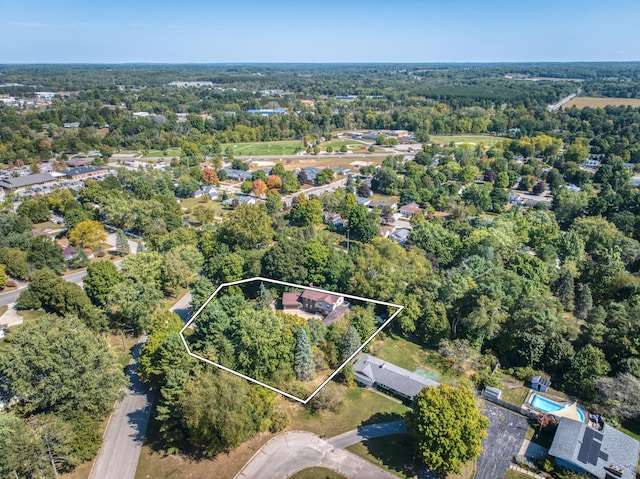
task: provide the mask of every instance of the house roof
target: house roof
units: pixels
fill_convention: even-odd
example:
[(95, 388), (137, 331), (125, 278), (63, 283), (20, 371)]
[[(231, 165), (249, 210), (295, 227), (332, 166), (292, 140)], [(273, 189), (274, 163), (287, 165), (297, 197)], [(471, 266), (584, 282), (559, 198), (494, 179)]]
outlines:
[(339, 300), (340, 296), (324, 292), (309, 290), (305, 290), (300, 296), (301, 299), (307, 299), (313, 301), (323, 301), (329, 304), (335, 304)]
[(606, 468), (617, 467), (622, 471), (621, 479), (635, 479), (640, 445), (638, 441), (606, 424), (601, 432), (584, 423), (565, 418), (561, 418), (549, 454), (557, 458), (568, 462), (598, 477), (603, 479), (607, 472)]
[(531, 379), (531, 383), (537, 383), (548, 387), (549, 385), (550, 387), (551, 382), (550, 380), (538, 375), (539, 376), (536, 376)]
[(413, 202), (400, 207), (400, 212), (415, 213), (422, 210), (421, 209), (417, 203)]
[(7, 188), (17, 188), (35, 185), (48, 182), (55, 181), (55, 178), (49, 173), (37, 173), (39, 174), (28, 175), (12, 178), (7, 179), (0, 182), (0, 186)]
[(299, 301), (300, 293), (298, 292), (284, 292), (282, 296), (282, 305), (285, 307), (292, 306), (296, 307), (300, 305)]
[(229, 168), (223, 168), (223, 170), (227, 173), (227, 177), (231, 179), (238, 178), (243, 180), (247, 180), (251, 178), (253, 173), (246, 171)]
[(429, 386), (438, 387), (439, 383), (377, 358), (368, 354), (363, 354), (354, 364), (354, 369), (355, 373), (365, 376), (374, 382), (399, 393), (407, 397), (412, 398), (420, 392), (424, 387)]
[(302, 167), (300, 174), (305, 176), (304, 177), (308, 180), (315, 180), (317, 176), (317, 174), (321, 172), (323, 170), (322, 169), (315, 167), (304, 167), (303, 169)]

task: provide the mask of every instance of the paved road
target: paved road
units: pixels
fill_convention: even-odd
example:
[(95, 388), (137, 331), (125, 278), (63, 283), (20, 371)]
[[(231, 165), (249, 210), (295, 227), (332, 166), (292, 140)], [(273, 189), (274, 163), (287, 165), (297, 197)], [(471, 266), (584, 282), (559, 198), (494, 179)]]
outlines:
[(406, 433), (406, 428), (403, 420), (398, 420), (398, 421), (376, 424), (360, 427), (354, 430), (349, 431), (341, 435), (330, 438), (327, 442), (335, 447), (343, 449), (362, 441), (366, 440), (391, 435)]
[[(112, 414), (103, 439), (103, 444), (99, 452), (90, 475), (88, 479), (134, 479), (153, 401), (153, 393), (139, 378), (137, 374), (138, 365), (137, 360), (141, 349), (147, 337), (143, 336), (134, 348), (132, 360), (126, 371), (131, 383), (125, 393), (125, 397)], [(176, 302), (170, 310), (176, 312), (185, 322), (190, 316), (190, 310), (191, 294), (189, 293)]]
[(294, 198), (304, 193), (307, 197), (312, 194), (320, 196), (325, 192), (330, 192), (335, 190), (339, 187), (345, 187), (348, 179), (344, 178), (333, 182), (327, 185), (315, 187), (308, 189), (299, 191), (290, 195), (283, 197), (282, 199), (284, 203), (287, 207), (290, 207)]
[(548, 111), (555, 111), (559, 109), (579, 94), (581, 93), (582, 89), (583, 88), (579, 88), (576, 93), (568, 95), (568, 96), (562, 99), (558, 102), (556, 104), (550, 105), (547, 106)]
[(139, 378), (137, 373), (139, 353), (147, 337), (143, 336), (134, 348), (133, 356), (129, 365), (126, 369), (126, 373), (130, 381), (130, 386), (126, 389), (125, 397), (116, 407), (111, 416), (103, 437), (103, 442), (88, 479), (134, 479), (153, 401), (153, 393)]
[(237, 479), (262, 479), (285, 478), (302, 469), (318, 466), (332, 469), (351, 479), (398, 479), (396, 476), (345, 450), (337, 448), (328, 442), (311, 433), (305, 432), (289, 432), (276, 437), (263, 446), (235, 477)]
[(493, 479), (503, 477), (511, 462), (514, 455), (518, 453), (524, 440), (528, 426), (527, 419), (520, 415), (486, 401), (482, 413), (489, 419), (490, 423), (487, 436), (482, 443), (483, 450), (477, 462), (475, 479)]

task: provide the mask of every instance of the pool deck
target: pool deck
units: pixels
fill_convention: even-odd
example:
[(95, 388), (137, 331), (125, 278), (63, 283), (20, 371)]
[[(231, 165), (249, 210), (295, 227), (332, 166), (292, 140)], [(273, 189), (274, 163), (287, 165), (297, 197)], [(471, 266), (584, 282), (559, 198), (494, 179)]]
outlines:
[[(534, 396), (537, 395), (543, 398), (553, 402), (563, 407), (573, 404), (574, 401), (568, 399), (560, 398), (556, 396), (531, 389), (526, 397), (522, 407), (524, 410), (538, 414), (544, 413), (545, 412), (531, 406), (532, 401)], [(588, 409), (578, 403), (577, 407), (583, 412), (586, 421), (588, 421), (589, 416)], [(553, 414), (552, 412), (548, 414)]]

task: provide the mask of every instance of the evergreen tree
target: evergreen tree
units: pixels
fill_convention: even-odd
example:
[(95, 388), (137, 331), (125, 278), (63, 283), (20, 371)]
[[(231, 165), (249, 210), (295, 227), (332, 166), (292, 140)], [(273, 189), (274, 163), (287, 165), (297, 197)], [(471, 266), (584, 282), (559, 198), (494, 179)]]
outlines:
[(259, 310), (266, 309), (270, 309), (274, 301), (273, 296), (269, 290), (265, 287), (263, 282), (261, 282), (258, 294), (256, 301), (256, 309)]
[(296, 344), (294, 360), (294, 369), (298, 380), (305, 381), (313, 379), (315, 375), (315, 365), (311, 349), (309, 338), (305, 329), (301, 327), (298, 331), (296, 337)]
[(361, 342), (359, 334), (356, 328), (352, 325), (350, 325), (343, 339), (342, 348), (342, 357), (344, 361), (351, 356), (360, 346)]
[(557, 289), (557, 295), (563, 305), (565, 310), (570, 311), (573, 307), (575, 285), (574, 284), (574, 277), (572, 271), (568, 269), (563, 269), (558, 280)]
[(592, 298), (591, 291), (588, 285), (583, 285), (576, 298), (575, 305), (575, 313), (576, 317), (582, 320), (586, 319), (589, 313), (593, 306), (593, 302)]
[(137, 247), (136, 252), (139, 253), (146, 252), (147, 250), (145, 245), (143, 241), (140, 241), (137, 245)]
[(119, 256), (125, 256), (130, 253), (130, 249), (129, 244), (127, 238), (125, 234), (122, 230), (118, 230), (116, 234), (116, 250)]

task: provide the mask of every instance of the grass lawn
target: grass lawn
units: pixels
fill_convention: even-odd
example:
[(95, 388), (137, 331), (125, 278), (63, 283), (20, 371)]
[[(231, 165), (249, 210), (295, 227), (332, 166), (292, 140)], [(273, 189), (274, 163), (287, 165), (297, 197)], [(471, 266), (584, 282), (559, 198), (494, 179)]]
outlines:
[(403, 478), (410, 478), (416, 476), (420, 467), (419, 463), (413, 459), (413, 445), (410, 436), (406, 434), (389, 436), (364, 441), (348, 447), (347, 450), (396, 475)]
[(493, 146), (505, 138), (503, 137), (492, 136), (478, 135), (433, 135), (430, 137), (432, 143), (443, 143), (450, 144), (451, 142), (460, 143), (474, 143), (483, 142), (489, 147)]
[(42, 230), (47, 229), (56, 230), (65, 229), (65, 227), (61, 225), (59, 225), (50, 221), (46, 221), (46, 222), (34, 224), (32, 228)]
[(115, 333), (110, 333), (105, 335), (105, 338), (114, 353), (117, 357), (119, 363), (123, 369), (129, 364), (131, 357), (131, 348), (138, 342), (139, 338), (122, 332)]
[(256, 142), (246, 143), (236, 143), (222, 144), (221, 147), (223, 152), (228, 148), (232, 148), (234, 156), (266, 156), (289, 155), (293, 155), (305, 149), (301, 140), (288, 140), (286, 141)]
[(512, 469), (508, 469), (504, 477), (504, 479), (529, 479), (532, 477), (531, 476), (521, 473)]
[(290, 475), (290, 479), (347, 479), (346, 477), (330, 469), (321, 467), (312, 467), (300, 471), (291, 476)]
[(444, 358), (434, 350), (427, 349), (415, 342), (396, 336), (385, 337), (382, 341), (374, 343), (371, 349), (373, 354), (382, 359), (413, 372), (419, 367), (439, 374), (438, 382), (452, 384), (458, 384), (463, 383), (468, 384), (468, 380), (462, 375), (451, 369)]
[(0, 307), (0, 316), (1, 316), (8, 310), (8, 306), (7, 305), (3, 305), (1, 306)]
[(180, 157), (181, 153), (181, 148), (176, 149), (160, 150), (150, 150), (146, 156), (150, 158), (171, 157)]
[(517, 406), (522, 406), (526, 397), (530, 390), (529, 388), (523, 386), (519, 387), (507, 388), (502, 388), (502, 394), (501, 399)]
[(300, 404), (296, 404), (279, 398), (280, 407), (287, 411), (291, 418), (291, 423), (288, 429), (309, 431), (319, 435), (326, 434), (327, 438), (341, 434), (364, 424), (393, 421), (399, 419), (407, 412), (408, 408), (392, 399), (380, 394), (361, 388), (346, 388), (346, 395), (344, 405), (338, 414), (324, 411), (314, 413)]
[[(425, 466), (413, 458), (413, 442), (408, 434), (382, 437), (361, 442), (347, 448), (350, 451), (380, 467), (402, 478), (411, 479), (409, 478), (420, 477), (420, 471), (424, 470)], [(454, 475), (450, 474), (446, 476), (449, 479), (470, 479), (474, 477), (475, 473), (475, 462), (470, 462), (463, 469), (460, 474)]]
[(624, 421), (616, 428), (623, 432), (637, 440), (640, 441), (640, 419), (635, 421)]
[(227, 214), (228, 210), (227, 210), (222, 206), (221, 201), (215, 201), (209, 200), (205, 202), (202, 201), (202, 198), (187, 198), (181, 200), (180, 205), (183, 208), (187, 208), (189, 211), (189, 213), (183, 212), (185, 216), (188, 214), (190, 221), (194, 222), (198, 221), (193, 213), (198, 206), (202, 206), (208, 208), (214, 211), (216, 217), (222, 217)]

